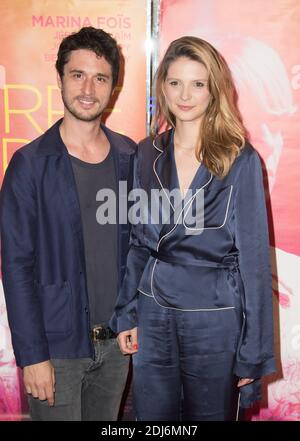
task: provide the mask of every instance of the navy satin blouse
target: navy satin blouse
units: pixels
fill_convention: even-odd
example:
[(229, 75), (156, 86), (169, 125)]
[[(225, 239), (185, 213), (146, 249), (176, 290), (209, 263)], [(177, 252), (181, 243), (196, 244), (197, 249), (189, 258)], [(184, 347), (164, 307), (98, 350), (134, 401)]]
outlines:
[[(248, 142), (235, 161), (228, 175), (223, 180), (213, 176), (202, 163), (191, 184), (188, 194), (183, 201), (176, 205), (170, 196), (170, 192), (179, 187), (174, 157), (173, 134), (171, 129), (154, 140), (147, 138), (140, 143), (135, 162), (135, 188), (146, 190), (149, 197), (147, 207), (143, 209), (150, 220), (150, 207), (153, 211), (153, 195), (151, 204), (151, 190), (155, 189), (160, 191), (156, 201), (162, 219), (167, 207), (171, 215), (164, 221), (154, 223), (150, 221), (132, 226), (131, 243), (123, 285), (121, 289), (111, 326), (118, 332), (138, 326), (136, 308), (139, 292), (152, 297), (163, 307), (176, 308), (186, 311), (215, 311), (219, 308), (226, 309), (241, 308), (243, 319), (234, 372), (239, 377), (258, 378), (275, 370), (273, 336), (272, 292), (269, 256), (269, 238), (260, 157)], [(203, 210), (197, 211), (195, 207), (197, 198), (201, 195)], [(188, 222), (188, 213), (193, 215), (193, 219), (200, 217), (194, 225)]]

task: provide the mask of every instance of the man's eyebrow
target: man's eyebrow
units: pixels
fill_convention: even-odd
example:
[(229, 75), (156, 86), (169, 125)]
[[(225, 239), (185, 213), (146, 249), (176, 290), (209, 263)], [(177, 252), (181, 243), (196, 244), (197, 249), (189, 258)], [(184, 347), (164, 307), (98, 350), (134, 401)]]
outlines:
[(110, 77), (110, 75), (104, 74), (99, 72), (99, 73), (95, 75), (99, 76), (109, 79)]
[[(71, 72), (69, 73), (85, 73), (85, 71), (83, 70), (77, 69), (73, 69), (69, 71)], [(100, 72), (96, 74), (96, 76), (100, 76), (108, 79), (110, 78), (110, 75), (108, 75)]]

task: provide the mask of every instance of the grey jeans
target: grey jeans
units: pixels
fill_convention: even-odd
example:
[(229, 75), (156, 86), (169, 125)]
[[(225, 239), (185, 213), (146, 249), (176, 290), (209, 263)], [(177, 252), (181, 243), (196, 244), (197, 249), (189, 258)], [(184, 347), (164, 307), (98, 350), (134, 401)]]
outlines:
[(35, 421), (116, 421), (118, 416), (119, 408), (126, 382), (129, 364), (129, 357), (122, 354), (119, 349), (117, 340), (115, 338), (95, 342), (95, 361), (89, 358), (71, 359), (52, 359), (51, 361), (55, 369), (55, 376), (56, 380), (55, 391), (55, 404), (51, 408), (46, 401), (41, 401), (29, 395), (29, 404), (31, 417)]

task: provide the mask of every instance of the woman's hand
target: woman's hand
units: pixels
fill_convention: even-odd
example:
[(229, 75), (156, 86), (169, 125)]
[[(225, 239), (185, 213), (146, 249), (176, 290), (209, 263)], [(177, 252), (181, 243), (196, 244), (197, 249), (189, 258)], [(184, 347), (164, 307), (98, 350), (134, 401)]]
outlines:
[(126, 355), (129, 354), (133, 354), (137, 352), (138, 351), (137, 334), (137, 327), (134, 328), (130, 330), (124, 331), (123, 331), (119, 333), (117, 338), (120, 349), (121, 352)]
[(238, 382), (237, 387), (241, 387), (251, 383), (255, 380), (254, 379), (246, 378), (241, 378)]

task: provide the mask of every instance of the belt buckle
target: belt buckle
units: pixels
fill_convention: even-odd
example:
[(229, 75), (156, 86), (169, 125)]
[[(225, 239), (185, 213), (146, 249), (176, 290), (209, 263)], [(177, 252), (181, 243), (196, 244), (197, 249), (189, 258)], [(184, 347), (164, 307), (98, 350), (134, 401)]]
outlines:
[(100, 325), (101, 326), (97, 326), (93, 327), (92, 332), (92, 340), (94, 341), (103, 340), (107, 338), (107, 334), (106, 329), (105, 327)]

